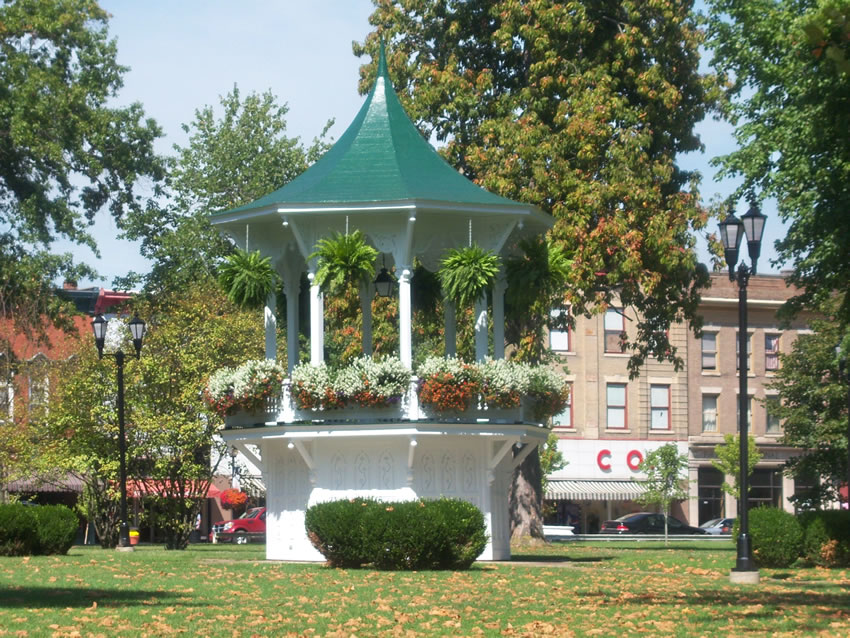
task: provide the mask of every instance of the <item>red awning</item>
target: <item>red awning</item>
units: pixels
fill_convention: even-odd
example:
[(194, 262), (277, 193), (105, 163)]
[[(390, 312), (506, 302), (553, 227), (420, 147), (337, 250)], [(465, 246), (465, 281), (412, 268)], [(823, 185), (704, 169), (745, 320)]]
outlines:
[(839, 488), (840, 500), (845, 502), (845, 504), (848, 500), (848, 487), (849, 486), (845, 485)]
[[(139, 480), (128, 480), (127, 485), (127, 495), (131, 498), (138, 498), (150, 495), (167, 495), (174, 490), (168, 480), (143, 479)], [(184, 496), (188, 498), (203, 498), (202, 487), (203, 483), (199, 481), (188, 481), (184, 489)], [(220, 496), (221, 490), (210, 483), (206, 492), (206, 498), (214, 498)]]

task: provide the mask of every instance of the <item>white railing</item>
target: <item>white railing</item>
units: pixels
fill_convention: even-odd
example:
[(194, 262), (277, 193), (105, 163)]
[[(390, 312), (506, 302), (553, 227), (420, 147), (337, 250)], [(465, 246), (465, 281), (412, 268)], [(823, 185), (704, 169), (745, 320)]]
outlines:
[(342, 424), (351, 423), (388, 423), (402, 421), (421, 421), (455, 423), (494, 423), (505, 424), (533, 422), (532, 412), (525, 399), (518, 408), (490, 408), (482, 402), (464, 411), (454, 411), (440, 412), (419, 404), (417, 390), (418, 380), (413, 378), (408, 389), (397, 404), (384, 407), (365, 407), (354, 405), (331, 409), (301, 409), (296, 407), (292, 394), (290, 380), (284, 380), (281, 395), (267, 399), (265, 411), (249, 413), (243, 410), (226, 418), (226, 428), (239, 428), (278, 424), (307, 423)]

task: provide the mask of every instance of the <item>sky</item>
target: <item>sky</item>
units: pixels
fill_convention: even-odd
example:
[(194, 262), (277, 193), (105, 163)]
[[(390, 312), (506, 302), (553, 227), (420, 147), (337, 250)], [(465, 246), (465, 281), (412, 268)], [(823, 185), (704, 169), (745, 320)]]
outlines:
[[(220, 115), (219, 98), (237, 85), (242, 95), (269, 90), (288, 106), (287, 135), (299, 137), (306, 144), (319, 134), (328, 119), (336, 119), (330, 135), (337, 140), (361, 107), (364, 98), (357, 93), (358, 69), (363, 61), (352, 54), (351, 41), (362, 41), (370, 30), (371, 0), (280, 0), (276, 1), (172, 0), (101, 0), (101, 6), (110, 13), (109, 32), (117, 41), (119, 63), (130, 68), (124, 77), (124, 85), (117, 104), (143, 103), (146, 114), (156, 120), (166, 136), (157, 143), (157, 152), (171, 154), (174, 144), (185, 145), (187, 138), (180, 125), (191, 122), (196, 109), (212, 104)], [(102, 281), (80, 282), (80, 286), (97, 285), (109, 287), (113, 277), (148, 268), (134, 243), (118, 240), (115, 222), (105, 213), (98, 216), (92, 231), (102, 255), (98, 260), (88, 249), (59, 243), (58, 250), (72, 250), (78, 259), (94, 266), (105, 277)], [(734, 191), (734, 182), (716, 183), (708, 159), (735, 149), (731, 126), (709, 120), (697, 127), (707, 150), (679, 158), (682, 167), (699, 170), (703, 176), (702, 193), (706, 202)], [(773, 242), (784, 232), (770, 201), (762, 209), (769, 216), (758, 272), (778, 272), (769, 264)], [(746, 212), (746, 202), (739, 202), (737, 213)], [(701, 247), (701, 259), (707, 262), (707, 253)]]

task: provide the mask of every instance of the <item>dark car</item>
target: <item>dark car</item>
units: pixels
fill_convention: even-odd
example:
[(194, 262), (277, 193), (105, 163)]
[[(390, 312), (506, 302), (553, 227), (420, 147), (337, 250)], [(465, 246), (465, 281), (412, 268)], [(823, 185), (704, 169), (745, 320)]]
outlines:
[[(604, 521), (600, 532), (604, 534), (665, 534), (664, 515), (655, 513), (641, 512), (626, 515), (614, 520)], [(687, 525), (673, 517), (668, 517), (668, 534), (681, 534), (702, 535), (707, 534), (706, 530), (700, 528)]]
[(736, 518), (716, 518), (705, 522), (699, 526), (704, 529), (710, 534), (715, 535), (726, 535), (731, 534)]

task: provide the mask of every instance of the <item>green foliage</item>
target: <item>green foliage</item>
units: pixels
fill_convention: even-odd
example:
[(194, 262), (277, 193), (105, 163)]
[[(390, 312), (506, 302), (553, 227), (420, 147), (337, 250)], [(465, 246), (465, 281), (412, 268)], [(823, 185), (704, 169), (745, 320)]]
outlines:
[(212, 227), (208, 218), (210, 213), (229, 209), (251, 202), (287, 183), (302, 172), (328, 148), (323, 133), (306, 149), (297, 138), (286, 137), (287, 106), (278, 104), (272, 92), (251, 93), (243, 97), (235, 85), (230, 92), (220, 98), (220, 116), (208, 105), (196, 110), (192, 121), (182, 126), (189, 139), (186, 146), (175, 145), (176, 156), (169, 159), (171, 185), (170, 200), (162, 206), (151, 206), (130, 216), (122, 226), (127, 237), (142, 242), (141, 253), (154, 263), (148, 274), (133, 273), (119, 283), (129, 286), (142, 282), (147, 293), (155, 294), (167, 290), (187, 289), (197, 281), (214, 277), (220, 264), (233, 250), (233, 244)]
[(492, 286), (501, 264), (500, 258), (488, 250), (484, 250), (475, 243), (468, 247), (460, 249), (450, 249), (442, 260), (438, 276), (446, 296), (459, 307), (467, 307), (475, 302)]
[(698, 292), (708, 284), (707, 269), (698, 265), (695, 234), (705, 231), (709, 213), (700, 204), (697, 175), (679, 169), (677, 155), (701, 149), (693, 126), (702, 121), (717, 95), (715, 78), (698, 73), (702, 37), (689, 0), (534, 2), (495, 0), (491, 2), (380, 2), (369, 20), (377, 28), (353, 48), (356, 55), (372, 54), (373, 62), (362, 66), (360, 90), (366, 93), (375, 74), (379, 34), (387, 44), (389, 71), (402, 103), (425, 136), (446, 142), (441, 153), (453, 166), (485, 188), (509, 198), (538, 205), (557, 219), (551, 238), (571, 263), (564, 301), (578, 314), (603, 311), (618, 294), (634, 319), (639, 338), (631, 342), (630, 372), (637, 375), (642, 361), (650, 356), (682, 365), (682, 359), (665, 334), (671, 322), (686, 321), (698, 327)]
[[(721, 488), (724, 492), (739, 500), (740, 496), (740, 488), (739, 484), (740, 472), (740, 437), (727, 433), (724, 437), (724, 443), (715, 447), (714, 451), (716, 459), (712, 459), (712, 465), (723, 474), (724, 478)], [(751, 476), (762, 455), (758, 448), (752, 435), (748, 435), (748, 459), (747, 477)], [(726, 476), (733, 476), (733, 485), (728, 484), (725, 479)]]
[(454, 499), (422, 500), (386, 503), (369, 499), (357, 498), (314, 505), (306, 511), (305, 525), (312, 544), (336, 567), (358, 567), (368, 564), (378, 569), (420, 570), (425, 569), (468, 569), (487, 544), (483, 514), (475, 506), (465, 501)]
[(280, 279), (271, 262), (271, 257), (262, 257), (259, 251), (248, 252), (237, 249), (233, 254), (229, 255), (221, 266), (219, 272), (219, 282), (231, 303), (243, 309), (263, 309), (270, 295), (275, 289)]
[(810, 562), (821, 567), (845, 567), (850, 566), (850, 510), (822, 510), (807, 512), (801, 515), (799, 519), (804, 531), (803, 550), (803, 556)]
[[(708, 44), (714, 51), (712, 63), (726, 82), (726, 98), (721, 112), (736, 128), (737, 150), (716, 160), (723, 176), (739, 177), (740, 186), (730, 199), (749, 194), (776, 200), (780, 216), (788, 225), (786, 235), (777, 242), (777, 263), (792, 264), (791, 282), (804, 289), (788, 306), (792, 312), (804, 307), (816, 309), (836, 291), (850, 290), (850, 217), (846, 214), (850, 201), (847, 185), (850, 180), (850, 85), (846, 60), (850, 57), (850, 8), (845, 0), (708, 0), (709, 16)], [(838, 312), (843, 323), (850, 321), (850, 297), (846, 297)]]
[(564, 468), (568, 463), (564, 458), (563, 454), (558, 448), (558, 436), (554, 433), (550, 431), (546, 442), (539, 454), (542, 479), (541, 489), (544, 494), (546, 490), (547, 480), (548, 476)]
[(369, 282), (375, 275), (374, 264), (379, 252), (367, 244), (361, 231), (356, 230), (349, 234), (335, 233), (329, 238), (320, 239), (317, 243), (317, 250), (308, 257), (308, 259), (318, 259), (318, 267), (313, 284), (319, 286), (323, 293), (340, 294), (349, 286), (356, 287)]
[[(794, 515), (778, 508), (770, 507), (759, 507), (749, 511), (749, 529), (754, 562), (757, 566), (782, 568), (791, 566), (801, 555), (803, 550), (803, 529), (800, 523)], [(733, 539), (739, 535), (740, 519), (736, 519), (732, 533)]]
[(38, 554), (66, 554), (74, 542), (79, 526), (79, 520), (72, 510), (63, 505), (49, 505), (32, 508), (36, 522), (36, 532), (38, 543)]
[(18, 504), (0, 504), (0, 556), (24, 556), (32, 554), (37, 547), (38, 538), (36, 531), (36, 515), (32, 512), (33, 508)]
[(546, 346), (544, 331), (548, 328), (565, 329), (573, 317), (568, 312), (552, 314), (551, 309), (563, 306), (565, 288), (572, 264), (559, 245), (540, 238), (529, 238), (519, 241), (519, 247), (523, 254), (509, 257), (505, 260), (507, 287), (505, 299), (507, 324), (506, 333), (509, 342), (518, 346), (514, 356), (520, 360), (539, 362), (544, 360), (552, 353)]
[(800, 454), (792, 456), (787, 462), (788, 470), (793, 476), (806, 479), (813, 476), (821, 476), (817, 490), (805, 494), (806, 506), (821, 507), (838, 498), (838, 486), (847, 480), (847, 424), (850, 417), (847, 412), (847, 380), (841, 378), (834, 348), (843, 341), (843, 352), (850, 352), (850, 334), (840, 328), (836, 312), (841, 299), (837, 298), (821, 307), (824, 317), (811, 322), (813, 334), (799, 335), (789, 353), (780, 355), (781, 363), (769, 388), (778, 392), (776, 398), (768, 401), (768, 409), (783, 421), (783, 443), (800, 449)]
[(686, 454), (680, 454), (675, 443), (668, 443), (654, 450), (648, 452), (640, 465), (640, 470), (646, 474), (646, 478), (640, 481), (644, 491), (636, 500), (644, 506), (657, 505), (665, 515), (665, 543), (667, 540), (667, 517), (670, 513), (670, 506), (674, 501), (688, 499), (687, 480), (681, 477), (688, 467), (688, 458)]

